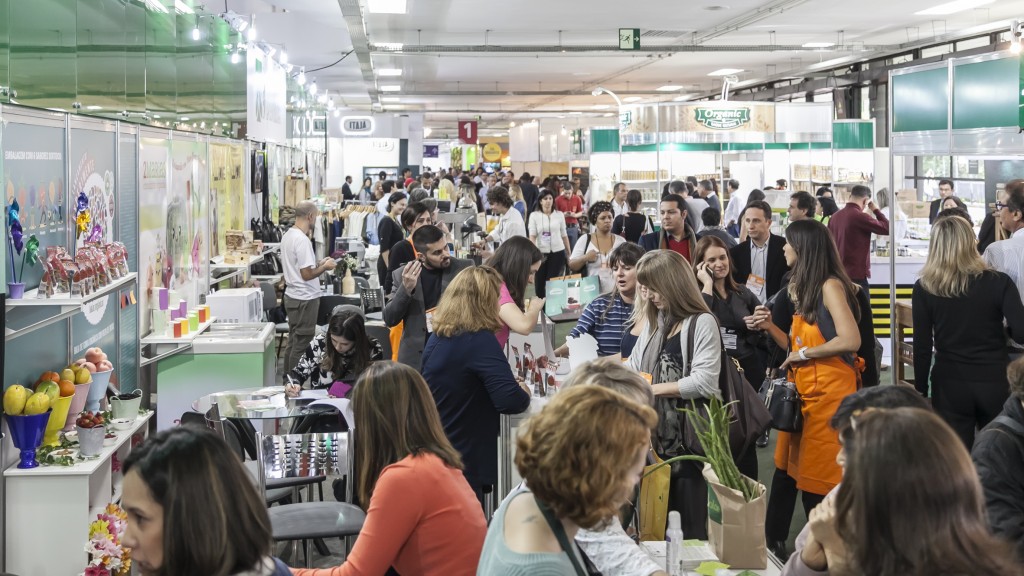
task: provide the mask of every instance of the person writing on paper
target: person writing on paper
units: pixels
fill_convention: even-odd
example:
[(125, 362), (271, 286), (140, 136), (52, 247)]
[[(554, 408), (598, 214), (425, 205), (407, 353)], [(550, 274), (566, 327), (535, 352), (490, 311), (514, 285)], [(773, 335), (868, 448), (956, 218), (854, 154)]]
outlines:
[(462, 473), (462, 459), (446, 436), (431, 393), (422, 377), (409, 366), (389, 362), (374, 364), (360, 379), (353, 398), (356, 431), (354, 483), (357, 500), (367, 511), (364, 525), (351, 552), (340, 566), (322, 569), (294, 569), (295, 576), (343, 576), (384, 575), (391, 568), (403, 575), (430, 576), (472, 576), (476, 571), (487, 527), (482, 510)]
[(568, 267), (575, 273), (581, 273), (586, 276), (597, 276), (600, 280), (600, 289), (602, 293), (610, 292), (615, 284), (609, 260), (609, 256), (614, 249), (625, 243), (625, 239), (611, 232), (613, 217), (612, 203), (601, 201), (593, 204), (588, 213), (588, 217), (593, 226), (591, 233), (583, 235), (573, 248)]
[(526, 307), (525, 300), (525, 292), (528, 285), (533, 282), (543, 261), (543, 253), (525, 237), (515, 237), (501, 245), (487, 263), (499, 273), (502, 279), (500, 291), (499, 310), (501, 326), (497, 333), (499, 345), (504, 349), (511, 331), (524, 335), (530, 334), (536, 325), (544, 308), (545, 299), (540, 297), (533, 298)]
[[(598, 356), (621, 355), (621, 344), (628, 321), (633, 312), (633, 305), (637, 290), (636, 271), (637, 264), (645, 251), (636, 244), (624, 243), (615, 248), (609, 256), (609, 266), (613, 274), (614, 284), (611, 291), (595, 299), (584, 310), (577, 324), (568, 334), (566, 338), (577, 338), (587, 333), (597, 340)], [(569, 353), (568, 341), (555, 351), (556, 356), (567, 357)]]
[(351, 386), (373, 361), (383, 360), (383, 352), (381, 344), (376, 340), (367, 336), (363, 316), (357, 312), (343, 310), (333, 315), (328, 324), (327, 332), (316, 336), (306, 349), (296, 366), (285, 375), (285, 393), (292, 398), (298, 396), (304, 383), (309, 381), (313, 389), (328, 389), (336, 382), (343, 382)]

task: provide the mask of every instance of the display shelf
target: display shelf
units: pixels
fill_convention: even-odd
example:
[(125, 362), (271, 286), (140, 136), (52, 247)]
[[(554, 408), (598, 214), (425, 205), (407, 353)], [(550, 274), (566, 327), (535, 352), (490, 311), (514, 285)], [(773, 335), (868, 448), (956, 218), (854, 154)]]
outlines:
[(126, 276), (115, 280), (103, 287), (88, 295), (79, 297), (65, 296), (38, 298), (38, 288), (26, 291), (23, 299), (6, 299), (6, 309), (21, 307), (77, 307), (107, 295), (119, 288), (134, 282), (138, 274), (132, 272)]
[[(139, 415), (129, 430), (116, 432), (117, 437), (113, 446), (104, 446), (98, 457), (68, 466), (41, 466), (31, 469), (20, 469), (14, 464), (5, 471), (5, 515), (10, 529), (5, 531), (5, 570), (26, 576), (79, 574), (88, 561), (84, 546), (88, 539), (89, 526), (106, 505), (119, 499), (123, 489), (123, 475), (111, 469), (114, 454), (122, 463), (132, 448), (132, 437), (147, 435), (153, 410)], [(55, 555), (54, 550), (63, 551)]]
[(275, 284), (280, 281), (283, 277), (283, 272), (278, 274), (270, 275), (253, 275), (252, 279), (262, 282), (268, 282), (272, 284)]
[(251, 255), (247, 263), (239, 264), (225, 264), (223, 256), (219, 255), (211, 258), (211, 269), (226, 270), (247, 269), (252, 264), (262, 261), (263, 258), (266, 251), (258, 255)]
[(165, 336), (158, 336), (150, 335), (145, 337), (140, 340), (140, 345), (163, 344), (185, 344), (190, 343), (200, 334), (210, 327), (216, 321), (216, 317), (211, 317), (207, 322), (200, 323), (197, 330), (191, 331), (188, 334), (178, 338)]
[(6, 341), (10, 341), (55, 323), (69, 318), (80, 312), (84, 305), (109, 295), (121, 288), (135, 284), (138, 275), (133, 272), (122, 278), (117, 279), (106, 286), (84, 297), (76, 297), (64, 296), (52, 298), (37, 298), (38, 289), (27, 291), (24, 299), (6, 299), (6, 309), (8, 313), (8, 322), (10, 322), (12, 310), (17, 308), (43, 310), (54, 308), (60, 308), (50, 315), (26, 326), (18, 328), (5, 328), (4, 335)]

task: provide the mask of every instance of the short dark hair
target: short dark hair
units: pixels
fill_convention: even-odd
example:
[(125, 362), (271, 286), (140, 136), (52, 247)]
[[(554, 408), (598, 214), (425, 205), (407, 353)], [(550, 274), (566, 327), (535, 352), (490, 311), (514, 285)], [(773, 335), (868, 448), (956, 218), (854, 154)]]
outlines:
[(628, 206), (630, 210), (637, 210), (642, 202), (643, 199), (642, 194), (638, 189), (632, 189), (627, 192), (626, 201)]
[(688, 193), (688, 189), (685, 182), (678, 180), (674, 180), (669, 183), (669, 193), (682, 195), (682, 193)]
[(686, 177), (686, 182), (696, 185), (698, 182), (697, 176), (691, 175)]
[(125, 476), (134, 471), (148, 488), (154, 501), (163, 508), (163, 563), (160, 574), (233, 574), (255, 569), (272, 551), (272, 530), (264, 501), (239, 458), (224, 440), (211, 431), (195, 426), (180, 426), (154, 434), (133, 450), (122, 463)]
[(1005, 191), (1007, 195), (1007, 207), (1011, 212), (1020, 211), (1024, 214), (1024, 180), (1020, 179), (1014, 179), (1007, 183), (1005, 187)]
[(428, 245), (433, 244), (444, 238), (444, 233), (436, 226), (422, 226), (413, 233), (412, 238), (412, 243), (415, 249), (419, 253), (425, 253), (428, 249)]
[(797, 200), (797, 208), (804, 210), (807, 216), (812, 218), (815, 216), (816, 208), (816, 200), (811, 194), (805, 191), (800, 191), (791, 195), (790, 198)]
[(627, 242), (621, 244), (610, 253), (608, 263), (609, 267), (613, 267), (620, 263), (627, 266), (635, 267), (646, 251), (637, 244)]
[(719, 226), (721, 223), (721, 212), (717, 209), (713, 207), (708, 207), (703, 210), (701, 214), (701, 219), (705, 227), (706, 226)]
[(861, 185), (856, 185), (852, 187), (850, 192), (851, 198), (871, 198), (872, 194), (871, 190), (867, 186)]
[(712, 191), (714, 190), (714, 186), (712, 182), (709, 180), (702, 180), (699, 182), (699, 186), (705, 190)]
[(776, 184), (778, 188), (783, 189), (787, 188), (787, 180), (785, 179), (781, 179), (781, 178), (776, 180)]
[(1024, 356), (1010, 363), (1007, 369), (1007, 376), (1011, 393), (1020, 400), (1024, 400)]
[(402, 226), (409, 230), (412, 227), (418, 217), (425, 212), (433, 212), (422, 202), (414, 202), (407, 205), (400, 218)]
[(750, 202), (761, 201), (765, 200), (766, 196), (762, 190), (758, 189), (753, 189), (748, 196), (747, 202), (750, 203)]
[(407, 195), (403, 192), (396, 192), (391, 194), (388, 199), (387, 203), (387, 207), (389, 212), (394, 205), (402, 201), (407, 199)]
[(955, 189), (955, 186), (952, 180), (948, 179), (940, 179), (938, 183), (939, 188), (940, 187), (944, 185), (948, 185), (951, 189)]
[(731, 179), (727, 182), (728, 186), (731, 190), (738, 190), (740, 186), (739, 180)]
[(823, 186), (824, 187), (819, 187), (816, 191), (816, 196), (822, 197), (825, 193), (832, 194), (832, 190), (830, 188)]
[(511, 208), (514, 203), (508, 191), (508, 189), (502, 186), (494, 186), (488, 189), (486, 196), (489, 204), (499, 204), (506, 207)]
[(919, 408), (924, 410), (931, 411), (930, 405), (915, 389), (905, 385), (879, 385), (862, 389), (845, 397), (840, 403), (830, 421), (831, 427), (837, 430), (843, 430), (859, 412), (871, 408), (885, 409), (900, 408)]
[(395, 185), (395, 182), (390, 180), (386, 180), (382, 183), (381, 187), (383, 194), (387, 194), (391, 192)]
[(762, 200), (758, 201), (751, 201), (746, 205), (741, 213), (740, 218), (742, 219), (748, 209), (760, 209), (764, 214), (766, 220), (770, 221), (772, 217), (772, 207), (766, 202)]
[(661, 198), (660, 202), (673, 202), (677, 204), (677, 208), (682, 212), (687, 212), (687, 205), (686, 201), (684, 197), (678, 194), (669, 194)]
[(970, 216), (968, 211), (965, 208), (955, 207), (940, 210), (936, 215), (933, 225), (943, 219), (951, 217), (959, 217), (965, 219), (973, 226), (973, 221)]

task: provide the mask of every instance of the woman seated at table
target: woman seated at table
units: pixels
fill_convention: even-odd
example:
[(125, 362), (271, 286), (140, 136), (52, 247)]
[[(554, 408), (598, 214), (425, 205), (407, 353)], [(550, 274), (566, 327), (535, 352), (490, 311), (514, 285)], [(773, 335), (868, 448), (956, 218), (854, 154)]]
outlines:
[(554, 396), (543, 410), (530, 418), (529, 425), (521, 430), (516, 442), (515, 464), (526, 484), (513, 492), (500, 506), (492, 519), (483, 548), (477, 573), (489, 576), (507, 576), (525, 574), (566, 575), (589, 574), (587, 557), (574, 542), (581, 529), (599, 529), (611, 521), (632, 495), (642, 472), (650, 445), (651, 430), (657, 423), (657, 415), (651, 407), (640, 404), (624, 395), (602, 387), (585, 385), (571, 387)]
[[(585, 308), (577, 324), (568, 334), (567, 338), (577, 338), (584, 334), (589, 334), (597, 340), (599, 356), (621, 355), (621, 345), (627, 323), (632, 313), (637, 288), (636, 277), (636, 264), (644, 254), (644, 249), (635, 244), (625, 243), (615, 248), (609, 256), (609, 263), (613, 276), (614, 284), (611, 292), (598, 297)], [(555, 350), (557, 356), (567, 357), (569, 352), (568, 342)]]
[(124, 480), (121, 504), (128, 517), (122, 543), (131, 549), (131, 559), (137, 573), (148, 575), (285, 576), (292, 574), (286, 565), (272, 556), (273, 545), (271, 525), (263, 498), (258, 493), (252, 478), (227, 443), (211, 431), (191, 426), (180, 426), (155, 434), (131, 451), (123, 464)]
[(469, 576), (475, 574), (486, 530), (486, 522), (480, 506), (461, 471), (461, 458), (445, 435), (431, 393), (422, 377), (412, 368), (402, 364), (383, 362), (372, 365), (361, 377), (354, 393), (356, 469), (354, 474), (357, 498), (367, 508), (367, 517), (352, 552), (341, 566), (328, 569), (293, 571), (298, 576), (332, 576), (383, 575), (391, 568), (403, 575), (430, 576)]
[(349, 387), (345, 397), (349, 397), (352, 385), (371, 363), (383, 359), (383, 349), (378, 341), (367, 336), (364, 319), (359, 312), (344, 310), (333, 315), (329, 321), (327, 333), (316, 335), (298, 361), (298, 365), (285, 375), (285, 391), (290, 396), (298, 396), (304, 383), (309, 380), (313, 389), (330, 389), (335, 382), (343, 382)]

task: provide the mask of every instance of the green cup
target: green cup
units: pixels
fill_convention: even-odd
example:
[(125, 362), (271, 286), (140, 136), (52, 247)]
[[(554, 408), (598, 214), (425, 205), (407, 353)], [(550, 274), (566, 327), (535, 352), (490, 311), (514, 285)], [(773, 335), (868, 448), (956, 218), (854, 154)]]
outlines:
[(197, 331), (199, 326), (198, 313), (196, 312), (191, 312), (188, 314), (189, 330), (192, 331)]

